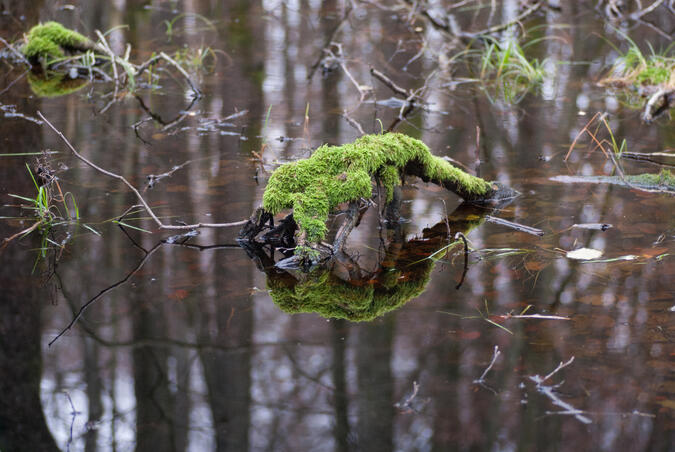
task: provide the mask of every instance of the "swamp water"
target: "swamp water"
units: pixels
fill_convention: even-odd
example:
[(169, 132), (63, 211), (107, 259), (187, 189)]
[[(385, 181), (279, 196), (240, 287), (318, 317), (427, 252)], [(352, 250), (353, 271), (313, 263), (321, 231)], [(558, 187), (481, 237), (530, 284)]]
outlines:
[[(0, 35), (13, 42), (38, 21), (56, 20), (89, 35), (118, 27), (108, 36), (113, 50), (122, 55), (127, 42), (140, 62), (159, 50), (187, 49), (185, 65), (201, 47), (204, 57), (190, 70), (204, 95), (196, 101), (182, 78), (163, 76), (161, 86), (141, 89), (110, 104), (111, 84), (94, 83), (60, 97), (37, 97), (22, 66), (2, 62), (0, 74), (0, 217), (17, 217), (19, 200), (8, 195), (34, 196), (35, 188), (24, 163), (34, 166), (34, 156), (16, 155), (47, 150), (61, 189), (74, 195), (82, 224), (55, 227), (45, 242), (38, 231), (7, 245), (0, 257), (0, 450), (88, 450), (303, 450), (312, 451), (547, 450), (666, 451), (675, 448), (675, 286), (675, 197), (611, 184), (563, 183), (554, 176), (611, 175), (612, 163), (584, 137), (565, 162), (570, 144), (595, 112), (607, 112), (612, 132), (634, 152), (664, 151), (675, 147), (674, 123), (667, 116), (647, 126), (621, 94), (595, 85), (618, 55), (607, 42), (624, 43), (590, 2), (565, 2), (561, 11), (547, 9), (526, 24), (540, 41), (527, 51), (548, 69), (539, 87), (516, 103), (505, 101), (505, 93), (456, 76), (442, 63), (443, 35), (422, 19), (409, 26), (409, 13), (360, 2), (318, 1), (195, 2), (4, 2)], [(395, 128), (422, 140), (437, 154), (464, 163), (470, 171), (516, 188), (522, 195), (499, 211), (461, 206), (457, 196), (415, 180), (403, 187), (402, 221), (396, 229), (383, 228), (373, 207), (348, 239), (350, 259), (337, 262), (332, 273), (294, 277), (268, 268), (264, 273), (236, 242), (238, 228), (201, 230), (197, 236), (161, 244), (171, 232), (147, 233), (111, 222), (137, 201), (123, 185), (92, 170), (73, 157), (59, 137), (36, 118), (40, 110), (88, 159), (144, 188), (148, 178), (181, 167), (142, 193), (166, 222), (226, 222), (246, 219), (260, 202), (267, 175), (252, 158), (261, 151), (265, 169), (306, 156), (318, 145), (347, 143), (361, 135), (344, 117), (358, 121), (367, 133), (378, 133), (398, 118), (402, 103), (369, 72), (371, 64), (406, 89), (422, 87), (431, 72), (423, 106)], [(367, 323), (290, 313), (303, 298), (317, 304), (357, 306), (397, 298)], [(664, 49), (670, 41), (649, 26), (632, 24), (624, 30), (637, 42)], [(465, 279), (462, 245), (445, 252), (448, 229), (465, 233), (473, 249)], [(463, 29), (480, 29), (490, 8), (457, 13)], [(486, 220), (485, 214), (543, 229), (541, 238)], [(0, 220), (0, 238), (30, 227), (32, 219)], [(122, 220), (134, 228), (157, 229), (143, 211), (135, 211)], [(586, 247), (604, 253), (592, 262), (567, 258), (565, 252)], [(518, 1), (503, 1), (493, 22), (518, 16)], [(659, 171), (652, 163), (624, 160), (624, 169), (631, 174)], [(68, 332), (49, 345), (81, 307), (103, 291)], [(333, 42), (334, 57), (321, 60), (321, 49)], [(673, 15), (651, 18), (672, 30)], [(571, 226), (610, 223), (612, 228)], [(360, 101), (366, 84), (375, 89)], [(568, 364), (546, 379), (562, 363)]]

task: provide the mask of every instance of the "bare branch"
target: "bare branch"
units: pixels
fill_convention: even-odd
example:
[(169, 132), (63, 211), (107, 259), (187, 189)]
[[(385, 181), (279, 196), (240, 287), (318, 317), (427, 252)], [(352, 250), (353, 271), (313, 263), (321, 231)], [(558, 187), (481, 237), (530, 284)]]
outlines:
[(99, 293), (82, 305), (68, 325), (59, 332), (48, 344), (49, 347), (62, 336), (73, 327), (73, 326), (81, 317), (88, 308), (107, 293), (119, 286), (125, 283), (142, 268), (154, 253), (162, 244), (162, 242), (158, 242), (151, 250), (147, 251), (145, 256), (141, 260), (124, 278), (116, 283), (101, 290)]
[(491, 362), (490, 363), (479, 378), (473, 381), (473, 383), (478, 384), (483, 384), (487, 375), (494, 365), (496, 361), (501, 353), (499, 349), (498, 345), (495, 345)]
[(16, 50), (11, 44), (1, 37), (0, 38), (0, 42), (1, 42), (19, 59), (26, 64), (31, 68), (33, 68), (31, 64), (22, 53)]
[(37, 114), (65, 143), (72, 153), (79, 159), (87, 165), (105, 175), (118, 180), (125, 184), (134, 194), (142, 206), (160, 229), (169, 230), (185, 230), (201, 228), (220, 228), (238, 226), (244, 225), (248, 220), (244, 220), (228, 223), (198, 223), (187, 225), (167, 225), (162, 222), (153, 211), (137, 189), (122, 176), (104, 169), (98, 166), (87, 159), (78, 152), (61, 132), (46, 119), (42, 113), (38, 110)]
[(654, 10), (661, 5), (664, 1), (665, 0), (655, 0), (649, 7), (642, 9), (639, 10), (631, 14), (629, 17), (634, 20), (638, 20), (639, 19), (645, 15), (648, 14)]
[(575, 359), (573, 355), (567, 362), (560, 362), (558, 366), (551, 372), (544, 377), (541, 381), (541, 383), (549, 379), (562, 369), (572, 364)]
[(160, 52), (160, 56), (172, 65), (185, 77), (187, 81), (194, 93), (196, 97), (201, 97), (202, 95), (201, 91), (197, 88), (184, 68), (181, 66), (174, 60), (164, 52)]
[(555, 405), (563, 409), (562, 411), (551, 412), (547, 412), (547, 414), (567, 415), (571, 415), (584, 424), (588, 424), (592, 423), (591, 419), (585, 416), (586, 412), (582, 410), (577, 409), (569, 403), (565, 402), (557, 395), (555, 391), (562, 383), (555, 385), (545, 385), (544, 382), (553, 376), (558, 372), (571, 364), (574, 360), (574, 355), (566, 362), (560, 362), (558, 366), (554, 370), (544, 377), (537, 375), (528, 377), (536, 384), (537, 391), (546, 396)]
[(499, 218), (488, 215), (484, 218), (489, 222), (495, 224), (501, 225), (518, 231), (527, 233), (532, 235), (541, 236), (545, 234), (543, 230), (535, 228), (529, 226)]
[(366, 134), (363, 128), (360, 123), (350, 116), (348, 112), (344, 109), (343, 112), (342, 117), (353, 127), (359, 132), (362, 136)]
[(407, 90), (399, 86), (383, 73), (376, 69), (371, 67), (370, 69), (370, 73), (388, 87), (395, 93), (403, 97), (404, 98), (408, 98), (411, 94), (410, 90)]
[(506, 29), (513, 25), (520, 23), (524, 19), (535, 12), (542, 7), (545, 1), (541, 0), (532, 5), (522, 13), (512, 20), (508, 22), (501, 24), (496, 25), (477, 32), (469, 33), (463, 33), (464, 36), (469, 37), (473, 37), (490, 34)]

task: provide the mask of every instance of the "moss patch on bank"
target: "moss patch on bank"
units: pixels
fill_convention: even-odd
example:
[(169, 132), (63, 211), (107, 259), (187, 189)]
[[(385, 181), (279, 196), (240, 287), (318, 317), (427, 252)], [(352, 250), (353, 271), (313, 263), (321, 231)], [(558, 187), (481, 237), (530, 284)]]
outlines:
[(660, 189), (675, 190), (675, 177), (669, 169), (662, 169), (658, 174), (650, 173), (646, 173), (635, 175), (626, 175), (624, 176), (627, 182), (641, 188), (654, 189)]
[(327, 232), (326, 222), (330, 212), (340, 204), (372, 196), (373, 178), (378, 179), (386, 191), (387, 201), (392, 199), (395, 186), (401, 185), (401, 175), (407, 165), (413, 164), (422, 169), (423, 179), (440, 184), (453, 185), (461, 188), (460, 196), (478, 197), (489, 194), (492, 189), (491, 183), (456, 168), (446, 161), (431, 154), (428, 147), (419, 140), (399, 133), (389, 133), (378, 135), (366, 135), (351, 143), (340, 146), (320, 146), (310, 158), (282, 165), (272, 175), (263, 196), (263, 208), (274, 215), (285, 209), (293, 209), (294, 218), (299, 227), (299, 234), (310, 243), (316, 243), (323, 239)]
[(83, 35), (75, 31), (71, 30), (56, 22), (51, 21), (46, 23), (37, 25), (32, 28), (27, 35), (27, 43), (22, 49), (25, 56), (32, 61), (37, 61), (41, 59), (53, 60), (64, 57), (66, 52), (91, 50), (94, 47), (93, 42)]

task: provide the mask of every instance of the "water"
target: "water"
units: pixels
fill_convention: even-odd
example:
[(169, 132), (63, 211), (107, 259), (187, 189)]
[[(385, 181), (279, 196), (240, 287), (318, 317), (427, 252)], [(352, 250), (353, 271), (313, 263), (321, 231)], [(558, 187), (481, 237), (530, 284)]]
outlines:
[[(217, 61), (194, 76), (205, 96), (193, 103), (190, 90), (179, 76), (163, 78), (161, 89), (138, 91), (144, 105), (162, 120), (153, 122), (136, 97), (126, 95), (102, 113), (110, 86), (96, 84), (66, 96), (42, 99), (32, 94), (24, 69), (4, 64), (0, 84), (4, 116), (0, 121), (3, 154), (49, 150), (62, 190), (74, 194), (82, 220), (101, 234), (74, 226), (54, 229), (53, 242), (68, 242), (39, 258), (39, 233), (13, 242), (2, 252), (0, 319), (0, 447), (3, 451), (28, 450), (672, 450), (675, 433), (673, 370), (674, 197), (606, 184), (560, 183), (551, 177), (610, 174), (611, 164), (584, 139), (565, 163), (569, 145), (596, 111), (607, 111), (614, 136), (626, 139), (630, 152), (655, 152), (674, 148), (671, 120), (645, 126), (619, 95), (594, 84), (617, 55), (600, 34), (617, 44), (622, 41), (590, 6), (564, 5), (561, 13), (549, 9), (534, 22), (536, 36), (556, 36), (533, 47), (531, 55), (551, 61), (541, 89), (514, 105), (445, 73), (430, 81), (426, 107), (395, 129), (424, 140), (434, 152), (464, 163), (470, 170), (518, 189), (523, 195), (497, 213), (459, 207), (460, 199), (433, 186), (413, 181), (404, 188), (403, 221), (399, 231), (382, 230), (372, 208), (347, 242), (355, 262), (343, 262), (310, 289), (320, 294), (402, 294), (405, 286), (416, 296), (368, 323), (326, 319), (314, 314), (286, 314), (272, 300), (281, 288), (300, 284), (275, 271), (261, 272), (235, 241), (238, 229), (206, 229), (188, 242), (204, 248), (158, 244), (172, 233), (122, 230), (110, 221), (136, 202), (125, 187), (76, 161), (53, 131), (13, 113), (35, 118), (40, 110), (87, 158), (143, 187), (147, 177), (189, 162), (143, 193), (165, 222), (226, 222), (246, 219), (260, 202), (266, 178), (251, 154), (262, 150), (268, 171), (280, 163), (307, 156), (320, 143), (348, 143), (360, 135), (342, 116), (349, 115), (371, 133), (387, 128), (400, 113), (389, 89), (367, 73), (371, 64), (406, 88), (419, 88), (438, 63), (432, 56), (443, 51), (444, 38), (423, 20), (407, 27), (405, 15), (359, 3), (343, 21), (349, 2), (141, 2), (128, 1), (68, 6), (33, 1), (7, 7), (0, 19), (3, 38), (16, 39), (37, 21), (55, 19), (89, 34), (126, 24), (110, 34), (112, 49), (121, 54), (129, 42), (133, 60), (142, 61), (158, 50), (216, 48)], [(35, 157), (0, 156), (1, 216), (17, 216), (15, 194), (33, 197), (35, 189), (23, 165)], [(308, 77), (330, 40), (341, 42), (347, 68), (358, 84), (375, 87), (375, 94), (359, 104), (359, 91), (341, 68)], [(445, 212), (452, 232), (464, 231), (475, 251), (460, 289), (465, 257), (458, 246), (436, 263), (424, 258), (445, 246)], [(542, 238), (480, 220), (485, 213), (545, 230)], [(564, 252), (583, 247), (601, 250), (607, 262), (585, 263), (567, 259)], [(667, 40), (648, 26), (625, 29), (637, 41), (665, 47)], [(69, 332), (48, 346), (85, 303), (107, 288)], [(31, 225), (30, 219), (0, 221), (0, 236), (7, 237)], [(458, 15), (462, 29), (480, 29), (488, 8), (475, 18), (471, 11)], [(629, 174), (659, 171), (653, 164), (625, 160)], [(132, 214), (126, 222), (138, 228), (157, 230), (145, 214)], [(574, 360), (538, 387), (532, 377), (546, 375), (574, 356)], [(506, 2), (496, 15), (517, 16), (517, 2)], [(609, 230), (570, 228), (580, 223), (609, 223)], [(524, 312), (570, 319), (508, 318)], [(482, 382), (476, 382), (491, 362), (496, 345), (501, 352)], [(415, 58), (424, 37), (431, 53)], [(672, 16), (652, 19), (672, 29)], [(170, 41), (165, 22), (190, 12), (174, 21)], [(476, 125), (480, 128), (479, 152), (476, 148)]]

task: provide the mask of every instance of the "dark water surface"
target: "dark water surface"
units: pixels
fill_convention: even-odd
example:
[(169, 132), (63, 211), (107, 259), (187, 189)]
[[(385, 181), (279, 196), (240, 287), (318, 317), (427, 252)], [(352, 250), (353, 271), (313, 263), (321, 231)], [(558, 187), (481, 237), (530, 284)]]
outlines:
[[(543, 450), (664, 451), (675, 449), (675, 256), (675, 199), (672, 195), (643, 192), (617, 185), (566, 183), (549, 180), (556, 175), (610, 175), (612, 164), (585, 139), (567, 162), (562, 161), (574, 137), (595, 112), (607, 111), (613, 131), (634, 152), (663, 151), (675, 147), (672, 119), (646, 126), (621, 97), (595, 84), (617, 55), (601, 36), (623, 46), (621, 39), (593, 8), (596, 2), (563, 2), (562, 12), (547, 9), (530, 23), (534, 37), (549, 37), (527, 51), (550, 62), (542, 87), (515, 105), (455, 79), (443, 65), (445, 39), (426, 22), (406, 23), (408, 13), (357, 1), (344, 21), (349, 1), (214, 1), (120, 2), (3, 2), (0, 35), (13, 42), (38, 21), (57, 20), (88, 34), (125, 24), (109, 35), (115, 51), (122, 55), (126, 42), (132, 45), (132, 60), (143, 61), (156, 50), (216, 48), (217, 62), (193, 73), (205, 95), (194, 103), (182, 79), (165, 77), (160, 88), (137, 92), (145, 105), (164, 122), (151, 120), (137, 99), (129, 94), (102, 113), (112, 87), (99, 84), (62, 97), (40, 98), (32, 94), (24, 69), (1, 62), (0, 103), (34, 119), (39, 109), (85, 156), (142, 187), (147, 177), (191, 161), (144, 194), (167, 222), (227, 222), (247, 218), (260, 202), (267, 178), (250, 158), (264, 143), (266, 167), (305, 156), (321, 143), (348, 143), (360, 135), (342, 116), (346, 112), (369, 132), (379, 132), (396, 118), (400, 109), (388, 107), (392, 92), (367, 72), (372, 64), (405, 88), (422, 88), (426, 76), (438, 68), (425, 97), (429, 104), (395, 129), (424, 140), (436, 154), (449, 156), (486, 178), (513, 186), (524, 194), (498, 213), (465, 208), (456, 196), (415, 180), (404, 189), (403, 222), (398, 231), (381, 230), (372, 208), (351, 236), (347, 248), (359, 263), (337, 263), (332, 276), (314, 285), (351, 293), (407, 285), (414, 299), (370, 322), (331, 321), (314, 314), (286, 314), (269, 295), (280, 287), (274, 271), (262, 272), (239, 247), (191, 248), (157, 243), (171, 233), (124, 230), (109, 222), (136, 201), (125, 187), (76, 161), (51, 129), (20, 117), (0, 116), (0, 154), (52, 150), (61, 188), (75, 195), (82, 220), (101, 234), (76, 226), (54, 230), (53, 242), (69, 239), (63, 250), (54, 247), (40, 259), (41, 237), (36, 233), (11, 243), (0, 256), (0, 450), (58, 450), (175, 451), (233, 450), (318, 451)], [(13, 194), (32, 196), (35, 190), (23, 164), (34, 157), (0, 157), (0, 216), (17, 216)], [(449, 228), (464, 231), (474, 248), (465, 282), (456, 290), (464, 269), (460, 247), (436, 263), (423, 259), (447, 243), (424, 228), (446, 232), (445, 213), (451, 213)], [(347, 69), (358, 83), (376, 88), (359, 106), (359, 92), (341, 68), (308, 77), (330, 40), (341, 43)], [(235, 244), (237, 229), (205, 230), (187, 243), (202, 245)], [(632, 256), (629, 260), (587, 263), (566, 259), (564, 252), (583, 247), (602, 250), (604, 259)], [(645, 25), (625, 29), (637, 42), (663, 48), (669, 40)], [(542, 238), (484, 221), (484, 213), (544, 229)], [(48, 346), (83, 304), (117, 281), (117, 285), (91, 305), (73, 329)], [(31, 225), (31, 221), (1, 220), (0, 237), (7, 237)], [(499, 2), (496, 20), (518, 15), (516, 0)], [(458, 17), (463, 28), (480, 29), (487, 8), (475, 23), (472, 10)], [(658, 166), (625, 160), (627, 173), (658, 172)], [(507, 318), (531, 306), (525, 314), (559, 315), (570, 320)], [(128, 224), (155, 231), (152, 221), (138, 213)], [(608, 231), (570, 228), (579, 223), (610, 223)], [(538, 386), (534, 377), (546, 375), (574, 356), (574, 361)], [(649, 18), (671, 30), (674, 16), (666, 14)], [(482, 383), (475, 383), (491, 362), (495, 345), (501, 352)], [(423, 39), (428, 52), (415, 59)], [(182, 14), (174, 23), (169, 37), (166, 22)], [(480, 127), (480, 150), (476, 152), (476, 126)]]

